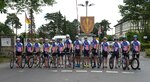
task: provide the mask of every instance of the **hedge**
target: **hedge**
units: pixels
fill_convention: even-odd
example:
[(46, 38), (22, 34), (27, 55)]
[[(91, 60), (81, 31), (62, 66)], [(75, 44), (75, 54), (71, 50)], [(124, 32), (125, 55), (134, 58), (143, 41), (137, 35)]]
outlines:
[(150, 57), (150, 49), (147, 49), (145, 50), (146, 56)]
[(141, 46), (142, 51), (145, 51), (146, 49), (150, 49), (150, 43), (142, 43)]

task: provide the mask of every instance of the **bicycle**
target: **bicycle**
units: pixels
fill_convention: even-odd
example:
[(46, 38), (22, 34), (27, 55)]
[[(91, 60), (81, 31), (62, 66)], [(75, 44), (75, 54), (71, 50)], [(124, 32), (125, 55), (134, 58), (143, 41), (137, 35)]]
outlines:
[(139, 64), (140, 64), (138, 57), (136, 56), (140, 54), (136, 52), (137, 53), (133, 53), (134, 56), (133, 57), (130, 61), (131, 68), (134, 70), (137, 70), (139, 68)]
[(23, 69), (26, 65), (27, 63), (28, 68), (32, 68), (32, 67), (34, 63), (34, 56), (32, 55), (28, 56), (28, 59), (27, 57), (27, 53), (23, 53), (22, 60), (21, 64), (22, 63), (21, 65)]
[(9, 52), (10, 58), (10, 67), (11, 69), (15, 66), (13, 65), (16, 64), (19, 66), (20, 69), (21, 67), (22, 66), (18, 64), (18, 60), (14, 52)]
[(112, 52), (110, 52), (111, 57), (109, 59), (109, 65), (110, 69), (113, 69), (114, 65), (114, 57)]

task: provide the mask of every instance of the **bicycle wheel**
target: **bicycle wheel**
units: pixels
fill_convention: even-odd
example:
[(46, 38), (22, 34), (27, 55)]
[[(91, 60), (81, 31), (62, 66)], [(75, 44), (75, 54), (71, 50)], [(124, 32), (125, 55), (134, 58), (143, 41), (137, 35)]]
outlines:
[(48, 57), (48, 68), (51, 68), (52, 64), (52, 57)]
[(39, 67), (42, 68), (44, 63), (44, 58), (45, 57), (41, 56), (39, 58)]
[(26, 60), (25, 53), (22, 57), (21, 64), (21, 68), (24, 68), (26, 64)]
[(127, 59), (123, 57), (122, 60), (122, 66), (123, 70), (126, 70), (127, 66)]
[(28, 68), (32, 68), (32, 67), (34, 63), (34, 58), (33, 57), (29, 57), (28, 64)]
[(110, 69), (113, 69), (114, 65), (114, 58), (112, 56), (109, 60), (109, 65)]
[(15, 61), (15, 57), (14, 54), (11, 53), (10, 56), (10, 68), (12, 69), (14, 66)]
[(121, 59), (119, 57), (118, 62), (118, 66), (120, 69), (121, 65)]
[(134, 71), (135, 70), (139, 68), (139, 60), (137, 58), (133, 58), (131, 61), (131, 67)]
[(72, 66), (74, 70), (75, 67), (75, 54), (73, 50), (73, 53), (72, 60), (73, 58), (72, 62)]

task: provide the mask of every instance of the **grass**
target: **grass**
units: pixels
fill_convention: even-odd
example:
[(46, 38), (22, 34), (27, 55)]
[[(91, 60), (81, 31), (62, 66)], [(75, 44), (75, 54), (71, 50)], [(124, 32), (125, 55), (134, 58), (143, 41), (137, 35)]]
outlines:
[(4, 55), (0, 55), (0, 63), (4, 63), (9, 62), (9, 58), (10, 60), (9, 56)]

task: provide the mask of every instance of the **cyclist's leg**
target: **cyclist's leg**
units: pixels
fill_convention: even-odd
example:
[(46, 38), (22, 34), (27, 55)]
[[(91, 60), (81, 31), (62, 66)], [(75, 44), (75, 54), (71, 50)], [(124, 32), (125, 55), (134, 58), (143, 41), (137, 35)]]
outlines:
[(104, 67), (107, 68), (107, 57), (108, 53), (104, 51), (103, 58), (104, 56)]
[(44, 61), (45, 67), (48, 67), (48, 55), (45, 51), (44, 53)]
[(21, 64), (22, 56), (21, 58), (22, 52), (16, 52), (17, 60), (17, 65), (20, 66), (21, 66)]
[(86, 65), (86, 58), (87, 54), (86, 50), (84, 50), (84, 65)]
[(90, 53), (88, 49), (87, 54), (87, 67), (89, 67), (90, 61)]
[(116, 69), (118, 65), (119, 53), (119, 52), (115, 52), (114, 54), (116, 59), (115, 66)]
[(64, 54), (62, 53), (60, 54), (62, 65), (64, 65), (64, 58), (63, 60)]

